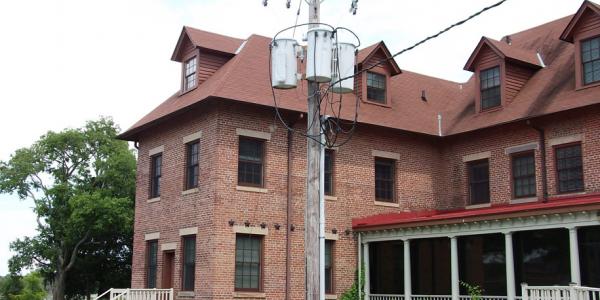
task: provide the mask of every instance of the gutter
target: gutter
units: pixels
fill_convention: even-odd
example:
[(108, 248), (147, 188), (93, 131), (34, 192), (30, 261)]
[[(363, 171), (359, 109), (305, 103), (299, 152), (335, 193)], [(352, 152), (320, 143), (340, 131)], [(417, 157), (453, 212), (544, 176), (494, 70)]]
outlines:
[(547, 175), (547, 168), (546, 145), (545, 130), (542, 128), (532, 124), (533, 123), (529, 120), (525, 123), (538, 132), (539, 136), (539, 140), (541, 159), (542, 184), (542, 203), (548, 203), (548, 196)]
[[(291, 227), (292, 225), (290, 221), (292, 216), (292, 198), (293, 194), (292, 187), (292, 157), (293, 135), (293, 130), (287, 130), (287, 180), (286, 184), (287, 188), (286, 215), (286, 255), (285, 268), (286, 272), (285, 279), (285, 299), (288, 300), (290, 299), (290, 295), (291, 285), (290, 281), (291, 273), (290, 265), (291, 257), (291, 238), (290, 240)], [(288, 128), (293, 129), (294, 125), (303, 118), (303, 114), (301, 112), (297, 118), (297, 119), (287, 124)]]

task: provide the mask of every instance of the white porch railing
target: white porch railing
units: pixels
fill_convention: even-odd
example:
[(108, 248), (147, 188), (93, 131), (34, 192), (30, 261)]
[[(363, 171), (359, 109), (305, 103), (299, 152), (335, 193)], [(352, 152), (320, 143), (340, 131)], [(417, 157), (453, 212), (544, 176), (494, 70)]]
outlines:
[(526, 284), (521, 284), (523, 300), (600, 300), (600, 288), (583, 287), (575, 285), (567, 286), (529, 286)]
[(385, 294), (369, 294), (369, 300), (404, 300), (404, 295)]
[(411, 300), (451, 300), (453, 296), (449, 295), (412, 295), (411, 298)]
[(99, 300), (104, 296), (109, 295), (109, 300), (173, 300), (173, 289), (119, 289), (111, 288), (97, 297), (96, 296), (95, 300)]
[[(515, 297), (516, 300), (600, 300), (600, 288), (583, 287), (574, 285), (568, 286), (529, 286), (526, 284), (522, 284), (522, 297)], [(409, 299), (405, 299), (405, 296), (400, 294), (369, 294), (368, 300), (452, 300), (452, 295), (412, 295)], [(508, 297), (504, 296), (480, 296), (479, 300), (508, 300)], [(472, 300), (472, 297), (464, 295), (459, 296), (459, 300)]]
[[(369, 300), (405, 300), (405, 296), (398, 294), (399, 295), (393, 294), (369, 294)], [(452, 295), (412, 295), (410, 300), (452, 300)], [(479, 300), (506, 300), (509, 299), (505, 296), (480, 296)], [(471, 300), (470, 296), (463, 295), (459, 296), (459, 300)], [(588, 299), (591, 300), (600, 300), (600, 299)], [(587, 300), (586, 298), (581, 300)]]

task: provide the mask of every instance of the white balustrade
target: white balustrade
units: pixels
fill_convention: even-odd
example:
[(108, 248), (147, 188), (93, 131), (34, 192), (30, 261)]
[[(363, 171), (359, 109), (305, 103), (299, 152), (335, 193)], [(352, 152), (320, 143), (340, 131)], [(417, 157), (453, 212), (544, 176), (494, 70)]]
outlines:
[(404, 300), (404, 295), (385, 294), (370, 294), (369, 296), (369, 300)]
[(98, 296), (95, 300), (99, 300), (104, 296), (108, 294), (110, 296), (109, 300), (173, 300), (173, 289), (114, 289), (114, 288), (105, 292)]
[(575, 285), (567, 286), (529, 286), (526, 284), (522, 284), (522, 299), (525, 300), (600, 300), (600, 288), (583, 287)]

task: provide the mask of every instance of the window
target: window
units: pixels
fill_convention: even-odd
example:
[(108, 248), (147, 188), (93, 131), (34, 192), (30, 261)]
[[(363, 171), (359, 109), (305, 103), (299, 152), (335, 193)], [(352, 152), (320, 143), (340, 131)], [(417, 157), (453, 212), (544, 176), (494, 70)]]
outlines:
[(581, 148), (581, 144), (573, 144), (555, 148), (558, 189), (559, 193), (582, 191), (584, 187), (583, 182), (582, 157)]
[(531, 197), (536, 195), (535, 165), (534, 153), (532, 152), (522, 154), (514, 155), (512, 159), (513, 188), (514, 197), (517, 198), (527, 197)]
[(262, 237), (260, 236), (244, 234), (238, 234), (236, 237), (235, 283), (235, 290), (248, 291), (260, 291), (261, 287), (262, 271)]
[(161, 187), (162, 165), (162, 154), (158, 154), (151, 157), (151, 181), (150, 194), (150, 198), (160, 197)]
[(395, 161), (390, 159), (379, 158), (375, 158), (375, 192), (377, 201), (394, 202), (395, 176)]
[(263, 173), (264, 145), (264, 141), (252, 138), (240, 137), (239, 142), (238, 178), (238, 185), (263, 187)]
[(195, 270), (196, 248), (196, 236), (194, 235), (183, 237), (183, 248), (182, 285), (182, 290), (187, 291), (193, 291), (195, 282)]
[[(369, 243), (369, 281), (370, 293), (375, 294), (404, 294), (404, 261), (403, 252), (404, 246), (403, 241), (397, 241), (376, 242)], [(420, 265), (422, 269), (426, 265)], [(418, 254), (414, 254), (410, 257), (417, 255)]]
[(334, 241), (330, 240), (326, 240), (325, 243), (325, 293), (329, 294), (333, 294), (333, 282), (334, 284), (333, 275), (333, 247)]
[[(553, 229), (545, 229), (518, 231), (513, 233), (514, 271), (515, 269), (515, 283), (521, 282), (525, 282), (533, 286), (537, 286), (568, 285), (571, 281), (570, 268), (569, 234), (567, 228), (557, 228)], [(521, 289), (516, 289), (517, 296), (520, 296)]]
[(324, 191), (325, 195), (327, 195), (331, 196), (334, 194), (334, 190), (333, 185), (334, 187), (333, 166), (333, 161), (334, 155), (333, 150), (329, 149), (325, 149), (325, 160), (324, 165), (325, 163), (324, 176), (325, 174), (324, 183)]
[(367, 98), (372, 101), (382, 103), (386, 103), (386, 76), (384, 75), (371, 72), (367, 72)]
[(581, 57), (583, 68), (583, 80), (584, 84), (589, 84), (600, 81), (600, 36), (590, 39), (581, 42)]
[(199, 172), (199, 141), (197, 141), (186, 144), (186, 189), (190, 189), (194, 188), (198, 186)]
[(488, 69), (480, 71), (480, 81), (481, 103), (481, 110), (483, 110), (499, 106), (501, 103), (500, 80), (500, 67), (499, 66)]
[(147, 264), (146, 279), (146, 288), (156, 288), (157, 268), (157, 262), (158, 240), (147, 241), (147, 259), (146, 266)]
[(489, 180), (489, 164), (487, 159), (483, 160), (473, 161), (468, 163), (469, 192), (470, 205), (490, 203)]
[(188, 91), (196, 86), (196, 70), (197, 66), (196, 57), (191, 58), (185, 62), (184, 79), (184, 91)]

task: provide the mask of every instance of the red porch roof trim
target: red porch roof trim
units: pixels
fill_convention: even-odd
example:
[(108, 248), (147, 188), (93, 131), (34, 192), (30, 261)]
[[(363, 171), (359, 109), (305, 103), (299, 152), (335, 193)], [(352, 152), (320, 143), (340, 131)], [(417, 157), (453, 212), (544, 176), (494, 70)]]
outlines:
[(496, 217), (518, 213), (537, 212), (545, 212), (551, 210), (574, 208), (580, 208), (594, 205), (600, 209), (600, 193), (595, 194), (567, 197), (560, 197), (552, 199), (545, 203), (540, 201), (520, 204), (511, 204), (495, 205), (490, 207), (475, 209), (463, 209), (440, 211), (436, 210), (412, 212), (406, 212), (374, 215), (362, 218), (356, 218), (352, 220), (352, 226), (354, 230), (361, 231), (366, 231), (381, 227), (391, 228), (396, 227), (407, 227), (407, 225), (419, 226), (423, 223), (432, 222), (439, 222), (450, 223), (463, 222), (467, 219), (475, 218)]

